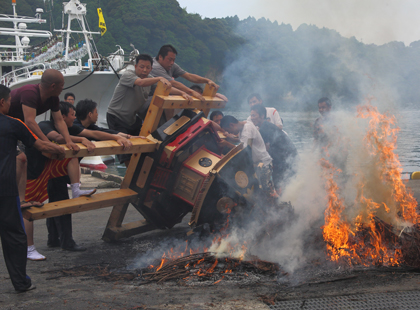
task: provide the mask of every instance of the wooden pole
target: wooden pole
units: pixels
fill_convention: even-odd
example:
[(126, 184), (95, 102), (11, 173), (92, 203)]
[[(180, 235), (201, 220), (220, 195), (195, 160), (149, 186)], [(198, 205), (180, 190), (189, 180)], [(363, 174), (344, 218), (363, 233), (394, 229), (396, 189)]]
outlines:
[(161, 117), (163, 109), (154, 104), (155, 101), (158, 96), (169, 96), (170, 88), (166, 86), (161, 82), (158, 82), (157, 87), (155, 91), (151, 102), (144, 121), (142, 128), (141, 127), (140, 135), (146, 137), (154, 131), (157, 127)]
[[(203, 96), (209, 96), (213, 98), (214, 96), (215, 98), (216, 92), (217, 92), (215, 87), (213, 87), (208, 84), (207, 83), (203, 92)], [(205, 108), (201, 110), (204, 112), (206, 118), (207, 118), (210, 111), (210, 108)]]

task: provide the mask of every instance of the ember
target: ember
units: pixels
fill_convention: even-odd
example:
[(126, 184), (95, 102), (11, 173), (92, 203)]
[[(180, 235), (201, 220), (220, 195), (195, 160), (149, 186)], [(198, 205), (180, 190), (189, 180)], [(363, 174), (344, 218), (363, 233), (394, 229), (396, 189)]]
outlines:
[(165, 262), (162, 266), (154, 267), (153, 272), (144, 272), (143, 276), (147, 283), (152, 282), (161, 283), (170, 280), (188, 280), (194, 278), (200, 278), (204, 280), (213, 281), (215, 285), (222, 280), (230, 277), (243, 278), (248, 277), (248, 272), (277, 275), (280, 269), (278, 264), (271, 263), (254, 258), (248, 261), (244, 261), (239, 259), (226, 257), (224, 258), (217, 257), (216, 253), (207, 252), (189, 255)]
[(357, 182), (357, 193), (356, 198), (352, 205), (346, 204), (345, 200), (341, 195), (342, 171), (338, 169), (327, 159), (323, 158), (321, 162), (327, 195), (328, 204), (325, 213), (325, 224), (322, 228), (324, 239), (327, 243), (327, 252), (331, 260), (344, 262), (350, 265), (379, 266), (397, 266), (403, 264), (416, 267), (420, 266), (418, 242), (420, 241), (419, 216), (416, 212), (417, 203), (413, 196), (406, 188), (401, 178), (401, 166), (397, 156), (394, 152), (396, 145), (396, 134), (398, 130), (395, 126), (395, 118), (385, 114), (380, 114), (375, 107), (369, 106), (358, 107), (358, 118), (368, 120), (369, 124), (364, 140), (365, 149), (361, 153), (365, 156), (363, 160), (365, 164), (353, 177)]

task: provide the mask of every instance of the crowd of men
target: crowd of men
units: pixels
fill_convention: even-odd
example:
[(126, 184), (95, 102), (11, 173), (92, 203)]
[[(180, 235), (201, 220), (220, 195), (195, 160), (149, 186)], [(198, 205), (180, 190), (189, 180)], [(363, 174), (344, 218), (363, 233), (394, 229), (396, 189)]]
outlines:
[[(98, 118), (97, 103), (89, 99), (81, 99), (75, 106), (76, 96), (72, 93), (66, 93), (63, 101), (58, 100), (64, 86), (64, 77), (58, 70), (50, 69), (43, 73), (40, 84), (31, 84), (12, 90), (0, 84), (0, 181), (0, 232), (5, 262), (13, 285), (17, 292), (24, 292), (35, 288), (26, 272), (26, 260), (46, 260), (45, 256), (36, 251), (33, 238), (34, 224), (22, 218), (21, 209), (42, 206), (47, 199), (51, 202), (69, 199), (68, 185), (71, 189), (72, 198), (94, 195), (95, 190), (80, 190), (80, 161), (76, 158), (58, 160), (45, 157), (42, 153), (64, 154), (64, 148), (57, 144), (64, 144), (76, 154), (80, 149), (77, 143), (85, 145), (90, 153), (96, 148), (92, 140), (116, 140), (125, 150), (131, 147), (130, 139), (138, 137), (144, 118), (144, 113), (150, 103), (154, 88), (159, 81), (173, 95), (180, 95), (190, 102), (193, 97), (203, 100), (201, 86), (195, 85), (189, 88), (175, 79), (181, 77), (193, 83), (208, 84), (217, 90), (219, 86), (209, 79), (187, 72), (174, 62), (178, 53), (172, 45), (163, 45), (154, 59), (145, 53), (137, 56), (133, 70), (127, 69), (121, 77), (109, 104), (106, 116), (108, 128), (99, 127), (96, 123)], [(263, 188), (268, 194), (277, 195), (281, 184), (293, 175), (297, 151), (288, 135), (283, 129), (283, 121), (275, 108), (265, 107), (261, 96), (256, 93), (249, 95), (248, 102), (251, 110), (248, 119), (241, 121), (220, 111), (213, 111), (210, 116), (216, 129), (223, 131), (230, 147), (239, 143), (252, 148), (252, 160)], [(68, 251), (84, 251), (87, 249), (75, 243), (72, 234), (71, 214), (47, 219), (48, 237), (48, 247), (59, 247)], [(326, 97), (318, 106), (322, 116), (316, 123), (315, 139), (322, 143), (322, 123), (331, 108), (331, 102)], [(34, 118), (49, 111), (52, 119), (37, 123)], [(128, 166), (131, 154), (118, 155), (119, 162)], [(165, 114), (166, 120), (174, 116), (172, 111)], [(221, 93), (216, 95), (227, 101)]]

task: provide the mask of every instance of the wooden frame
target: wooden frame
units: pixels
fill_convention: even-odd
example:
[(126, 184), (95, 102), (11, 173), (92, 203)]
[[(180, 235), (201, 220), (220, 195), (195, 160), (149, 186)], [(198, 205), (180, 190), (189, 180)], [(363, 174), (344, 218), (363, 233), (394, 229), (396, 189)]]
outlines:
[[(152, 139), (140, 138), (132, 139), (133, 147), (128, 151), (124, 151), (122, 146), (118, 145), (115, 141), (107, 141), (95, 142), (96, 148), (93, 153), (88, 153), (86, 148), (83, 144), (78, 144), (80, 148), (79, 152), (75, 154), (64, 145), (66, 158), (98, 155), (121, 154), (132, 153), (130, 163), (120, 189), (87, 197), (82, 197), (46, 204), (40, 208), (31, 208), (23, 211), (23, 216), (29, 220), (34, 220), (113, 206), (109, 219), (102, 238), (106, 241), (111, 241), (156, 229), (156, 227), (145, 220), (122, 224), (129, 204), (137, 199), (137, 193), (129, 188), (142, 153), (149, 153), (153, 152), (157, 149), (158, 143)], [(156, 130), (164, 109), (176, 109), (180, 108), (197, 109), (202, 110), (207, 117), (211, 108), (224, 108), (226, 103), (222, 99), (215, 97), (216, 89), (211, 87), (207, 84), (203, 92), (204, 102), (195, 98), (191, 104), (181, 96), (169, 96), (170, 89), (166, 87), (163, 83), (159, 82), (155, 91), (141, 130), (140, 135), (146, 137)], [(144, 181), (139, 178), (136, 182), (142, 185)], [(144, 177), (147, 178), (148, 172), (144, 171)]]

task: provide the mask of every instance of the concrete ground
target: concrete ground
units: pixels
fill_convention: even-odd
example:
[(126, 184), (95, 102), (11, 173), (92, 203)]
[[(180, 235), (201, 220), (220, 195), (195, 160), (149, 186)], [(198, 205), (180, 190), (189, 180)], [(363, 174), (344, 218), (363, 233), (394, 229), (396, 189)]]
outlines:
[[(73, 214), (73, 236), (77, 243), (88, 248), (86, 252), (70, 252), (47, 247), (47, 231), (44, 219), (35, 222), (35, 244), (39, 252), (46, 256), (48, 260), (38, 262), (28, 261), (27, 271), (38, 288), (32, 291), (20, 294), (14, 292), (3, 261), (0, 262), (0, 309), (218, 309), (268, 309), (267, 300), (275, 300), (300, 299), (349, 294), (375, 292), (417, 290), (420, 286), (420, 273), (411, 271), (397, 270), (391, 272), (378, 270), (359, 272), (340, 282), (304, 283), (294, 286), (282, 284), (275, 281), (262, 280), (256, 284), (248, 285), (240, 285), (221, 282), (217, 285), (199, 286), (183, 286), (172, 283), (139, 285), (139, 281), (133, 278), (132, 270), (125, 269), (160, 242), (174, 236), (181, 238), (188, 230), (188, 215), (185, 221), (171, 230), (157, 230), (135, 236), (113, 243), (105, 243), (101, 239), (111, 208)], [(84, 175), (82, 181), (83, 188), (98, 187), (105, 180)], [(407, 184), (412, 188), (415, 198), (420, 201), (420, 180), (411, 180)], [(143, 217), (131, 206), (125, 218), (126, 222), (136, 221)], [(84, 273), (85, 269), (96, 270), (96, 275)], [(101, 270), (104, 275), (113, 270), (114, 276), (101, 276)], [(98, 189), (98, 193), (112, 189)]]

